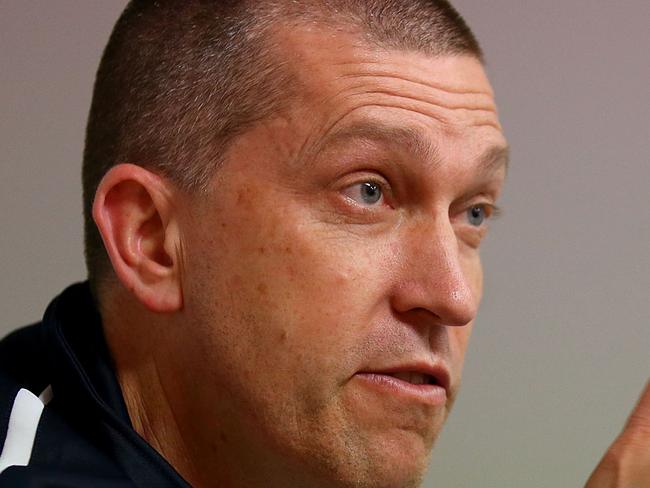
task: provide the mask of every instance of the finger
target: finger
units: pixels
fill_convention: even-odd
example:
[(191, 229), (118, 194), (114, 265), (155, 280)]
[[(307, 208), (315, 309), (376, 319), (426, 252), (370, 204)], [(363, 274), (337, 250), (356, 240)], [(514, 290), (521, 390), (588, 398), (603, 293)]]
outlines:
[(648, 381), (642, 394), (636, 406), (632, 412), (620, 437), (629, 442), (635, 443), (640, 442), (645, 444), (650, 452), (650, 381)]
[(636, 406), (630, 415), (622, 432), (609, 449), (587, 483), (586, 488), (615, 488), (650, 487), (650, 382), (649, 380)]

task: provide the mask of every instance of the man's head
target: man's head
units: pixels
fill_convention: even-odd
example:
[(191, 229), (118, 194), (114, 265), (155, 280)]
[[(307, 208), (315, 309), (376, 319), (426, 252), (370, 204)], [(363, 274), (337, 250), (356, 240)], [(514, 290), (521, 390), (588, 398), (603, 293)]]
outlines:
[[(505, 175), (505, 147), (490, 88), (472, 35), (446, 3), (425, 1), (340, 1), (332, 2), (264, 2), (265, 28), (247, 37), (259, 43), (252, 67), (240, 59), (241, 83), (252, 82), (243, 103), (233, 81), (232, 99), (224, 99), (218, 86), (181, 82), (194, 96), (180, 94), (164, 83), (162, 102), (179, 96), (179, 107), (161, 105), (164, 121), (156, 134), (127, 133), (121, 136), (135, 152), (124, 149), (105, 164), (113, 167), (100, 182), (92, 211), (120, 284), (113, 285), (102, 303), (108, 338), (128, 405), (157, 404), (139, 397), (162, 398), (134, 377), (154, 376), (174, 420), (187, 462), (179, 470), (198, 484), (214, 479), (235, 486), (416, 486), (423, 473), (430, 450), (456, 396), (467, 342), (483, 289), (479, 247)], [(197, 37), (209, 12), (243, 6), (213, 7), (211, 2), (187, 2), (191, 7), (165, 7), (179, 2), (153, 2), (148, 8), (172, 8), (180, 18), (160, 26)], [(179, 70), (213, 72), (219, 53), (203, 54), (197, 68), (178, 60)], [(145, 119), (156, 124), (155, 105), (143, 105)], [(143, 37), (144, 50), (169, 44)], [(179, 124), (164, 118), (180, 107)], [(162, 65), (175, 58), (162, 48)], [(142, 431), (156, 437), (155, 429), (143, 422)], [(136, 71), (142, 67), (120, 65), (114, 69)], [(220, 120), (227, 109), (235, 119)], [(146, 30), (155, 39), (166, 34)]]
[(355, 32), (369, 45), (423, 52), (434, 56), (464, 54), (482, 59), (480, 47), (464, 21), (446, 1), (354, 0), (259, 1), (135, 0), (130, 3), (115, 26), (99, 67), (87, 129), (83, 171), (86, 258), (91, 284), (96, 285), (111, 274), (103, 244), (92, 218), (92, 205), (97, 185), (108, 169), (121, 162), (131, 162), (165, 175), (185, 190), (198, 191), (206, 188), (230, 141), (253, 124), (281, 111), (298, 89), (295, 74), (301, 70), (300, 61), (288, 59), (276, 34), (309, 23), (330, 26), (334, 32)]

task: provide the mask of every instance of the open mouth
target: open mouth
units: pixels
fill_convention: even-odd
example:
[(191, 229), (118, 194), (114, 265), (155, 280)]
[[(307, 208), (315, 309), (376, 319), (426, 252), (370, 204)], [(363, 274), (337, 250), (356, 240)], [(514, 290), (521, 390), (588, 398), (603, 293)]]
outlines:
[(387, 376), (391, 376), (402, 381), (416, 385), (436, 385), (441, 386), (437, 379), (433, 376), (428, 374), (416, 372), (410, 372), (406, 371), (408, 372), (384, 373)]
[(380, 399), (397, 398), (410, 402), (414, 401), (435, 406), (442, 406), (446, 404), (448, 383), (444, 372), (439, 375), (429, 374), (424, 372), (411, 370), (401, 371), (387, 371), (360, 372), (356, 374), (363, 385), (380, 394)]

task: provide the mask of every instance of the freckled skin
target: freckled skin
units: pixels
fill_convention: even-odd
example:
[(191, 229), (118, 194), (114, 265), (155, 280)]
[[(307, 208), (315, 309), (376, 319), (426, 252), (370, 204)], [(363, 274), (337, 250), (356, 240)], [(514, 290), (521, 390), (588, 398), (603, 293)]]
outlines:
[[(431, 58), (421, 54), (387, 51), (361, 46), (356, 38), (310, 29), (295, 29), (282, 40), (289, 59), (300, 60), (301, 96), (285, 114), (262, 122), (236, 140), (209, 193), (190, 200), (181, 229), (183, 244), (183, 324), (174, 340), (174, 361), (164, 362), (161, 378), (176, 378), (174, 387), (182, 393), (170, 399), (178, 424), (205, 476), (206, 486), (319, 487), (409, 487), (419, 485), (432, 446), (451, 408), (460, 380), (465, 351), (482, 292), (482, 271), (477, 247), (482, 233), (465, 222), (466, 201), (480, 194), (496, 200), (506, 171), (502, 167), (486, 175), (480, 172), (478, 156), (492, 146), (505, 146), (489, 83), (479, 62), (469, 57)], [(354, 373), (423, 357), (446, 362), (453, 382), (447, 406), (437, 407), (376, 394), (361, 385)], [(384, 143), (353, 141), (323, 149), (321, 143), (335, 131), (363, 121), (412, 128), (436, 147), (436, 161), (418, 161), (404, 148), (387, 147)], [(390, 204), (364, 209), (344, 195), (370, 175), (383, 177), (391, 186)], [(207, 446), (215, 455), (205, 460)]]

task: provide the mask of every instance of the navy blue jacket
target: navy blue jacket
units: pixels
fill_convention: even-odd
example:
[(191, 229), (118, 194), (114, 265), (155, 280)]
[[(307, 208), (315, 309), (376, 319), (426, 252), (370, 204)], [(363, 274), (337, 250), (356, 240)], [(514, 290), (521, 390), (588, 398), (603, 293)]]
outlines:
[(104, 338), (100, 318), (86, 282), (69, 287), (49, 305), (42, 322), (17, 330), (0, 342), (0, 487), (20, 488), (137, 487), (185, 487), (189, 486), (167, 462), (136, 433), (132, 427)]

